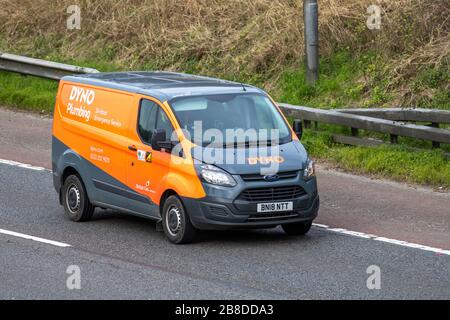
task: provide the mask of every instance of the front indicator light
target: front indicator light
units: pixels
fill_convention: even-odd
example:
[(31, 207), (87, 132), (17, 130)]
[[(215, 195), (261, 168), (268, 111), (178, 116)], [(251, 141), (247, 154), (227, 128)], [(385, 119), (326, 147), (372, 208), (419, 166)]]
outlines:
[(306, 167), (303, 172), (303, 177), (304, 179), (308, 179), (314, 177), (315, 175), (315, 164), (313, 160), (308, 160), (307, 166)]

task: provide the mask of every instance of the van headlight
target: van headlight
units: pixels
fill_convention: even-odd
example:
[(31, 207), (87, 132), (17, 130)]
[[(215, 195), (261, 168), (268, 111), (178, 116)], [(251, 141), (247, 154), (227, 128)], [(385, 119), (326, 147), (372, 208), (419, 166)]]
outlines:
[(308, 179), (314, 177), (315, 175), (315, 164), (313, 160), (308, 159), (307, 165), (303, 172), (303, 177), (304, 179)]
[(227, 186), (235, 186), (236, 182), (232, 176), (223, 170), (219, 168), (212, 165), (203, 164), (205, 165), (199, 165), (199, 173), (202, 179), (206, 182), (214, 185)]

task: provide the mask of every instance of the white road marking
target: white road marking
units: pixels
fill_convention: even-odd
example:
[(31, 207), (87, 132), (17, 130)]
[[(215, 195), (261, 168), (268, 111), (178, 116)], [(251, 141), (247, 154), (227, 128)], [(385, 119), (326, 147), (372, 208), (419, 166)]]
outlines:
[(313, 225), (320, 228), (329, 228), (329, 226), (327, 225), (314, 223)]
[(18, 162), (9, 160), (1, 159), (0, 158), (0, 163), (3, 164), (19, 167), (37, 171), (51, 171), (47, 169), (42, 167), (35, 166), (28, 164)]
[[(326, 225), (322, 224), (312, 224), (316, 227), (337, 233), (349, 235), (363, 238), (368, 239), (394, 244), (406, 247), (413, 248), (433, 252), (450, 256), (450, 250), (446, 250), (438, 248), (408, 242), (400, 240), (392, 239), (375, 235), (370, 234), (366, 234), (362, 232), (353, 231), (341, 228), (332, 228)], [(10, 231), (0, 229), (0, 233), (7, 234), (23, 238), (41, 242), (51, 244), (62, 247), (67, 247), (71, 245), (63, 243), (45, 239), (31, 236)], [(46, 171), (50, 172), (52, 171), (42, 167), (34, 166), (10, 160), (0, 159), (0, 163), (23, 168), (39, 171)]]
[(406, 247), (428, 251), (436, 253), (450, 256), (450, 250), (446, 250), (439, 248), (432, 247), (424, 245), (412, 243), (405, 241), (387, 238), (371, 234), (367, 234), (360, 232), (352, 231), (341, 228), (332, 228), (326, 225), (320, 224), (313, 224), (314, 226), (319, 228), (337, 233), (349, 235), (363, 238), (368, 239), (394, 244)]
[(71, 247), (71, 245), (64, 243), (56, 241), (46, 239), (29, 235), (16, 232), (2, 229), (0, 229), (0, 234), (3, 234), (21, 238), (39, 242), (48, 244), (60, 247)]

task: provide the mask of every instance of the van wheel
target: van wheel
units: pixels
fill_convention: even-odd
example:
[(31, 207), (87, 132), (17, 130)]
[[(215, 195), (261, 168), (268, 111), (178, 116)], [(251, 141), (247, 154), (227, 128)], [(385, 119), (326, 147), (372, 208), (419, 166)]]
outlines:
[(93, 215), (95, 207), (91, 204), (88, 198), (84, 185), (81, 180), (77, 175), (69, 175), (64, 182), (62, 195), (63, 199), (63, 205), (66, 213), (72, 221), (80, 222), (87, 221), (91, 219)]
[(312, 225), (312, 221), (308, 221), (310, 222), (298, 223), (286, 224), (282, 225), (282, 228), (286, 234), (291, 235), (303, 235), (307, 233), (310, 229)]
[(173, 195), (167, 198), (163, 205), (162, 218), (162, 224), (164, 232), (168, 239), (175, 244), (179, 244), (188, 243), (192, 242), (194, 238), (196, 233), (196, 229), (192, 225), (189, 218), (179, 197)]

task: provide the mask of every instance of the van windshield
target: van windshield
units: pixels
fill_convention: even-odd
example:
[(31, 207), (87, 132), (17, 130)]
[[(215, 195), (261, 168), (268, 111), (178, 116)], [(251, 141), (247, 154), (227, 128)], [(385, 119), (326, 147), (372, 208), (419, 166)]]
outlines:
[(174, 98), (170, 103), (179, 123), (185, 134), (193, 142), (201, 146), (228, 147), (239, 145), (258, 145), (263, 144), (267, 145), (287, 143), (291, 140), (290, 129), (279, 112), (268, 97), (260, 94), (240, 93), (236, 94), (229, 94), (183, 97)]

